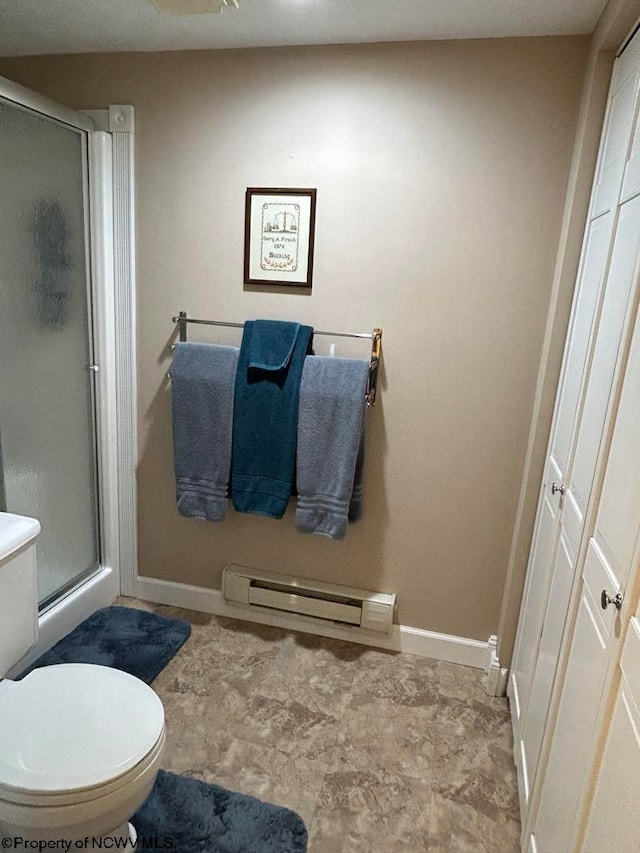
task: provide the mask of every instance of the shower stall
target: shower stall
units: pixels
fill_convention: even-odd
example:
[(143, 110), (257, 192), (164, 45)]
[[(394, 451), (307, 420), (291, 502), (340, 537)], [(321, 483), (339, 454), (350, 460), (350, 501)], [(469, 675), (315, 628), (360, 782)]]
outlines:
[(51, 611), (64, 617), (43, 633), (47, 645), (119, 591), (118, 428), (116, 381), (116, 315), (113, 270), (113, 233), (112, 134), (96, 130), (91, 117), (74, 112), (0, 77), (0, 510), (38, 518), (42, 531), (37, 544), (38, 589), (41, 629)]
[(40, 607), (45, 607), (100, 566), (100, 551), (94, 378), (96, 363), (93, 344), (88, 208), (87, 134), (0, 98), (0, 365), (0, 454), (2, 477), (2, 510), (38, 518), (43, 529), (38, 542), (38, 590)]

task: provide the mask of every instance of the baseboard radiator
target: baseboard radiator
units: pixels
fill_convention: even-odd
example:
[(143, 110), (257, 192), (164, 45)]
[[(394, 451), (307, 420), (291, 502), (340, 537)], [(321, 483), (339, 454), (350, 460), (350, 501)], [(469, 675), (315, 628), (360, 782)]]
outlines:
[(293, 577), (230, 564), (224, 567), (222, 589), (224, 599), (229, 603), (251, 608), (265, 608), (306, 618), (331, 622), (343, 626), (350, 626), (378, 634), (391, 635), (395, 606), (395, 594), (380, 593)]

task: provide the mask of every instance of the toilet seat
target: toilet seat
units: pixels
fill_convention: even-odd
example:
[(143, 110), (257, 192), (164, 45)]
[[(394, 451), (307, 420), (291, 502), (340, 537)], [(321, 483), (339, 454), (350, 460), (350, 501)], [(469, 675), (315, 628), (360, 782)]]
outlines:
[(163, 730), (156, 744), (150, 753), (130, 771), (102, 785), (71, 791), (56, 792), (46, 791), (27, 791), (0, 786), (0, 814), (4, 803), (16, 806), (37, 807), (52, 807), (59, 808), (81, 804), (89, 804), (94, 801), (107, 798), (112, 795), (120, 793), (130, 787), (135, 787), (150, 769), (154, 769), (154, 776), (158, 768), (154, 766), (158, 763), (164, 750), (166, 739), (165, 731)]
[(135, 677), (116, 669), (89, 664), (61, 664), (35, 670), (21, 681), (9, 683), (0, 696), (0, 801), (19, 804), (59, 806), (98, 799), (128, 785), (147, 771), (161, 755), (165, 738), (163, 705), (152, 689)]

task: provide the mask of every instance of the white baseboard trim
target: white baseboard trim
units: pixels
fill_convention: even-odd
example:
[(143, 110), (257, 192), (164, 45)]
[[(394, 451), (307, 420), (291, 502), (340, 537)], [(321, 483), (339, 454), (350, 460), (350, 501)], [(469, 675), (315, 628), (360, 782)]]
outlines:
[(290, 614), (282, 614), (269, 609), (229, 604), (223, 599), (221, 591), (191, 585), (145, 577), (137, 577), (137, 597), (141, 600), (193, 610), (246, 621), (271, 625), (285, 629), (304, 632), (388, 650), (403, 652), (486, 670), (488, 650), (487, 642), (438, 633), (402, 625), (394, 625), (391, 637), (379, 636), (356, 627), (340, 626), (307, 617)]
[(38, 639), (36, 645), (5, 677), (12, 679), (18, 675), (95, 611), (114, 602), (119, 593), (117, 574), (110, 568), (103, 568), (99, 572), (59, 601), (39, 617)]
[(507, 686), (509, 675), (509, 670), (500, 666), (497, 650), (498, 639), (496, 635), (492, 635), (489, 639), (488, 644), (488, 657), (485, 667), (486, 677), (485, 684), (488, 695), (496, 697), (503, 697), (507, 695)]

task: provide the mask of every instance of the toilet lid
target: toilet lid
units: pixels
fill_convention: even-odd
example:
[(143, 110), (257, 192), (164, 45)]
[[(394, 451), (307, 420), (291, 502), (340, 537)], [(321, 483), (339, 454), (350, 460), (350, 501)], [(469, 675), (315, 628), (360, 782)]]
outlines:
[(88, 664), (60, 664), (35, 670), (19, 682), (2, 683), (5, 688), (0, 695), (0, 786), (32, 792), (65, 791), (94, 787), (110, 781), (125, 773), (145, 758), (157, 742), (164, 728), (164, 710), (160, 700), (151, 688), (135, 677), (116, 669)]

